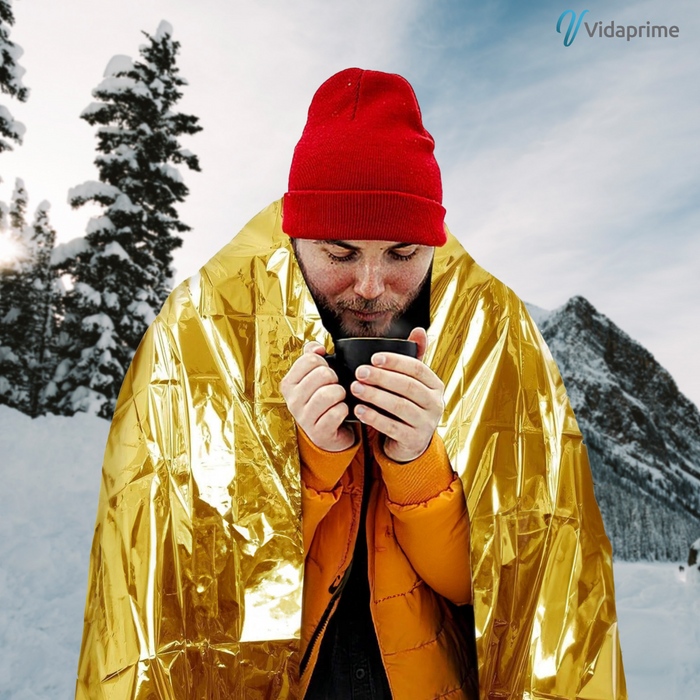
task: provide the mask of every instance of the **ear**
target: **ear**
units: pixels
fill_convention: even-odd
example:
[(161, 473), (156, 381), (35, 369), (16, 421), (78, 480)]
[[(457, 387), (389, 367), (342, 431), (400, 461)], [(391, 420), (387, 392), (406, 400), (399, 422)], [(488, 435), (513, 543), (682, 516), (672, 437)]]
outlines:
[(408, 340), (415, 341), (418, 345), (418, 352), (417, 359), (421, 361), (423, 358), (427, 349), (427, 332), (421, 327), (415, 327), (408, 336)]

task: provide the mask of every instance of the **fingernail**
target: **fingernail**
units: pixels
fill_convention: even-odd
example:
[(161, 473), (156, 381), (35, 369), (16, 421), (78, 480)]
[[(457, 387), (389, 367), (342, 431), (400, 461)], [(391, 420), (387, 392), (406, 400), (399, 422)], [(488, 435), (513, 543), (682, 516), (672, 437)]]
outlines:
[(367, 410), (366, 409), (364, 406), (360, 405), (356, 407), (356, 413), (360, 415), (365, 414), (363, 413)]
[(370, 372), (368, 368), (366, 367), (362, 367), (358, 369), (356, 374), (358, 378), (366, 378), (369, 376)]
[(365, 390), (363, 385), (359, 383), (355, 383), (353, 386), (355, 393), (361, 393)]
[(373, 356), (372, 360), (373, 360), (374, 364), (379, 365), (381, 365), (385, 363), (385, 356), (381, 354), (378, 354)]

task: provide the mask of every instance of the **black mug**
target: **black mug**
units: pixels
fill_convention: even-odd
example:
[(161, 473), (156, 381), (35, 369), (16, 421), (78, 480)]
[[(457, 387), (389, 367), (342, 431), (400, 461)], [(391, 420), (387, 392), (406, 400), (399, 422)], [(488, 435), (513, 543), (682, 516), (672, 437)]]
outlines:
[(346, 391), (345, 401), (349, 408), (349, 413), (345, 421), (350, 422), (360, 422), (354, 412), (355, 407), (361, 403), (368, 404), (379, 413), (389, 417), (396, 418), (391, 414), (382, 408), (360, 399), (352, 393), (350, 386), (356, 379), (356, 369), (362, 365), (372, 365), (371, 358), (375, 353), (384, 351), (396, 353), (416, 358), (418, 354), (418, 346), (416, 342), (404, 339), (377, 337), (353, 337), (338, 339), (335, 343), (335, 353), (325, 355), (325, 359), (338, 376), (340, 385), (344, 387)]

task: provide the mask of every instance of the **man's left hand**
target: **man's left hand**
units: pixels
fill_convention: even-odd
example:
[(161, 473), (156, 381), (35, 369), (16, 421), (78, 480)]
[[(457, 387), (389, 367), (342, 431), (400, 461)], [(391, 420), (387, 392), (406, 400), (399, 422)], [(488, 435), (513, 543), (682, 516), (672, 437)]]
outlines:
[[(395, 416), (399, 421), (383, 415), (369, 406), (358, 405), (355, 409), (356, 416), (364, 423), (373, 427), (386, 436), (383, 447), (384, 452), (389, 459), (398, 462), (409, 462), (423, 454), (429, 445), (444, 410), (444, 384), (439, 378), (422, 360), (427, 348), (427, 335), (425, 330), (419, 327), (412, 330), (407, 339), (418, 343), (418, 354), (416, 358), (390, 352), (377, 352), (371, 358), (372, 365), (362, 365), (357, 369), (356, 378), (351, 387), (354, 396), (384, 409)], [(365, 378), (361, 376), (363, 368), (370, 372)]]

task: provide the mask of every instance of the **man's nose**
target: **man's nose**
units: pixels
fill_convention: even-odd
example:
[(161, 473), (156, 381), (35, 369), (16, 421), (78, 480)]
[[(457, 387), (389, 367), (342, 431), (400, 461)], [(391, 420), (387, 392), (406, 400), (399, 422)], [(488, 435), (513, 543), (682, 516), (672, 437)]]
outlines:
[(380, 266), (370, 262), (361, 266), (356, 276), (356, 280), (354, 288), (355, 293), (367, 299), (375, 299), (384, 293), (384, 285), (383, 274)]

